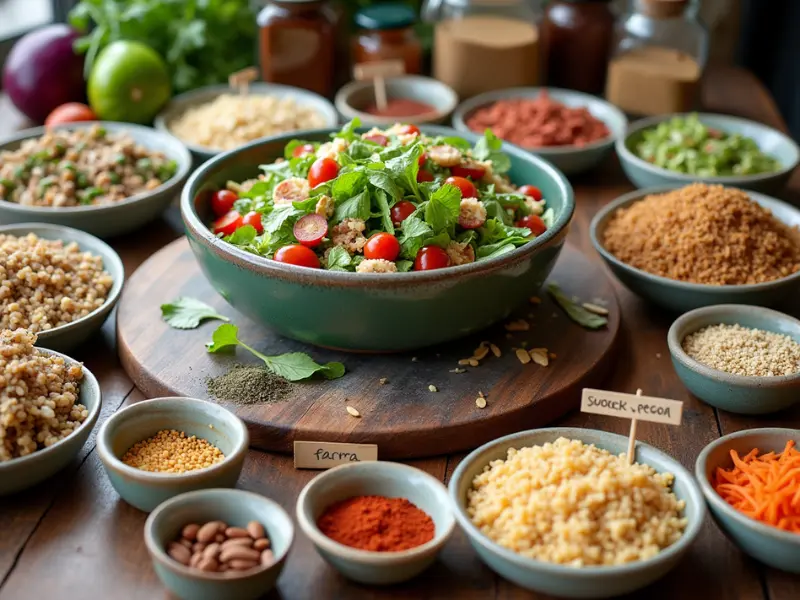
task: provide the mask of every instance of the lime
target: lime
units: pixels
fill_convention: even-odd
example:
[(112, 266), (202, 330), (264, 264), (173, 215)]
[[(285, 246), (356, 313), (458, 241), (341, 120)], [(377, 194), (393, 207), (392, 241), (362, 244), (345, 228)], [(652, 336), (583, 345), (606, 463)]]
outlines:
[(170, 77), (166, 64), (159, 54), (145, 44), (133, 41), (116, 41), (107, 46), (98, 56), (92, 69), (88, 81), (88, 97), (91, 107), (101, 120), (130, 122), (148, 125), (171, 97)]

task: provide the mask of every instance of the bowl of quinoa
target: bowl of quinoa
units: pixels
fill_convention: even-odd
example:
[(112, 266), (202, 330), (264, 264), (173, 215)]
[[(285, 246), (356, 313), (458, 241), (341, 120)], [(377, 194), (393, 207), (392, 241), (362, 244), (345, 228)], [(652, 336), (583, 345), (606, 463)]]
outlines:
[(101, 406), (101, 392), (96, 379), (82, 364), (60, 353), (36, 347), (36, 335), (23, 329), (0, 330), (0, 379), (2, 391), (0, 395), (0, 495), (12, 494), (32, 486), (50, 477), (67, 465), (77, 456), (97, 420)]

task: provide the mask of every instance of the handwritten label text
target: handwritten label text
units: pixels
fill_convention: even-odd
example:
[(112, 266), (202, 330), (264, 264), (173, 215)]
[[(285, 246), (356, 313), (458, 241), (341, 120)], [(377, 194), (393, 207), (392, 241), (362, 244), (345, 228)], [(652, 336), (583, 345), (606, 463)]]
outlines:
[(305, 441), (294, 441), (294, 465), (296, 469), (326, 469), (343, 464), (355, 462), (373, 461), (377, 460), (377, 445), (369, 444), (354, 444)]
[(590, 389), (583, 389), (581, 411), (591, 413), (677, 425), (681, 424), (683, 403), (679, 401), (600, 390)]

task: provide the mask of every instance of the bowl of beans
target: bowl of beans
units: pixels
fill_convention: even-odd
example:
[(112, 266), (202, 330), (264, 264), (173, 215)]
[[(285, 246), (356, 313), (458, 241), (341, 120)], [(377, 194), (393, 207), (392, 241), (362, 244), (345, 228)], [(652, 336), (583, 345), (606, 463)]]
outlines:
[(711, 406), (734, 413), (752, 415), (773, 413), (790, 407), (800, 401), (800, 320), (777, 311), (759, 307), (729, 304), (700, 308), (684, 314), (673, 323), (668, 333), (668, 344), (674, 367), (681, 380), (694, 395)]
[(453, 116), (454, 127), (460, 131), (482, 133), (489, 128), (499, 138), (523, 148), (549, 161), (566, 175), (573, 175), (586, 171), (596, 166), (611, 153), (616, 140), (624, 136), (628, 121), (624, 114), (612, 104), (595, 96), (570, 90), (532, 87), (500, 90), (478, 95), (460, 104)]
[(568, 598), (606, 598), (626, 594), (649, 585), (670, 571), (687, 553), (701, 529), (705, 516), (705, 502), (693, 477), (677, 460), (646, 444), (637, 442), (632, 464), (625, 454), (629, 438), (601, 431), (573, 428), (547, 428), (517, 433), (494, 440), (469, 454), (459, 465), (449, 482), (449, 496), (458, 522), (481, 559), (495, 572), (516, 584), (539, 593)]
[(231, 412), (214, 403), (186, 397), (165, 397), (135, 403), (117, 412), (105, 422), (98, 433), (97, 446), (100, 458), (110, 482), (123, 500), (145, 512), (151, 511), (162, 502), (179, 494), (200, 489), (234, 487), (240, 475), (249, 443), (249, 437), (245, 424)]

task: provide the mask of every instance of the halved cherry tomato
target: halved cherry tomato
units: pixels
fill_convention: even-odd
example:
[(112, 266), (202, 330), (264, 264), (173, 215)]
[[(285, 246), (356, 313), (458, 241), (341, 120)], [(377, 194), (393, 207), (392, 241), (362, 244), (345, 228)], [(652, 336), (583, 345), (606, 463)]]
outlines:
[(211, 201), (211, 207), (216, 217), (222, 217), (232, 210), (235, 202), (238, 198), (238, 194), (226, 189), (215, 192), (212, 196)]
[(315, 160), (309, 171), (308, 178), (309, 185), (313, 188), (322, 183), (332, 180), (338, 175), (339, 167), (338, 163), (333, 159), (326, 157)]
[(90, 107), (85, 104), (74, 102), (69, 102), (61, 105), (55, 108), (47, 117), (45, 121), (45, 126), (50, 127), (59, 124), (86, 121), (94, 121), (99, 119)]
[(303, 267), (314, 268), (320, 268), (320, 263), (319, 259), (313, 250), (302, 245), (291, 245), (283, 247), (276, 251), (274, 256), (274, 260), (284, 263)]
[(389, 139), (388, 137), (381, 134), (374, 133), (376, 134), (366, 135), (364, 139), (384, 147), (388, 145)]
[(256, 231), (259, 235), (263, 233), (263, 227), (261, 219), (261, 214), (252, 210), (243, 217), (243, 225), (250, 225), (254, 227)]
[(315, 148), (313, 144), (303, 144), (295, 147), (292, 152), (292, 156), (296, 158), (310, 154), (315, 152)]
[(542, 199), (543, 195), (541, 191), (538, 187), (531, 185), (524, 185), (519, 188), (518, 192), (523, 195), (533, 198), (535, 200), (539, 201)]
[(469, 180), (463, 177), (457, 176), (451, 176), (446, 179), (444, 183), (452, 185), (458, 188), (461, 192), (462, 198), (477, 198), (477, 191), (473, 183)]
[(451, 175), (465, 178), (468, 177), (474, 180), (480, 180), (484, 175), (486, 171), (484, 167), (472, 161), (465, 161), (460, 164), (451, 168)]
[(397, 131), (398, 135), (404, 135), (415, 134), (419, 135), (421, 133), (419, 128), (415, 125), (411, 124), (407, 124), (400, 127)]
[(370, 259), (382, 259), (390, 261), (395, 261), (400, 252), (400, 243), (394, 235), (382, 231), (371, 236), (367, 242), (363, 250), (365, 258)]
[(311, 248), (318, 246), (322, 241), (328, 232), (328, 224), (326, 219), (322, 215), (316, 214), (310, 214), (304, 216), (297, 221), (293, 228), (293, 232), (296, 239), (304, 246)]
[(417, 182), (431, 182), (435, 179), (433, 174), (429, 171), (425, 169), (419, 169), (417, 176)]
[(537, 215), (527, 215), (518, 220), (515, 224), (516, 227), (524, 227), (530, 229), (532, 233), (538, 236), (544, 233), (547, 229), (547, 228), (543, 220)]
[(391, 208), (391, 218), (394, 225), (398, 226), (415, 211), (417, 207), (413, 203), (404, 200), (397, 203)]
[(424, 166), (427, 160), (427, 155), (424, 151), (420, 156), (418, 160), (418, 163), (420, 167)]
[(222, 234), (226, 236), (233, 234), (243, 223), (243, 218), (237, 211), (232, 210), (215, 221), (213, 225), (213, 232), (216, 234)]
[(432, 245), (421, 248), (418, 252), (415, 259), (414, 270), (419, 271), (424, 271), (448, 267), (450, 264), (450, 259), (447, 253), (441, 247)]

